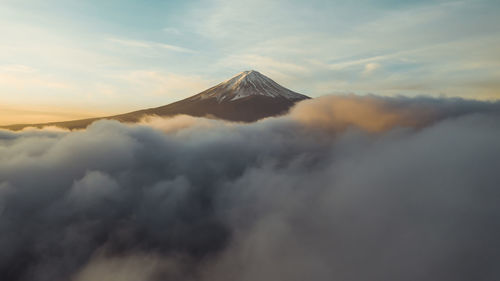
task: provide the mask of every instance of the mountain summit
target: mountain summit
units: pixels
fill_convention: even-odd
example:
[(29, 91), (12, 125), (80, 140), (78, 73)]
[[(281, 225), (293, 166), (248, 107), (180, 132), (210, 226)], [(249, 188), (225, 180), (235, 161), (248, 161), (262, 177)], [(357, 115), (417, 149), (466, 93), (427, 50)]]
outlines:
[(198, 100), (214, 98), (220, 103), (225, 102), (229, 102), (257, 95), (274, 98), (283, 98), (292, 101), (307, 99), (308, 97), (285, 88), (266, 76), (254, 70), (244, 71), (229, 79), (192, 97), (190, 100)]
[(164, 116), (173, 116), (181, 114), (189, 115), (199, 117), (206, 117), (239, 122), (253, 122), (263, 118), (280, 115), (285, 113), (297, 102), (302, 100), (309, 99), (309, 97), (292, 91), (283, 87), (268, 77), (254, 70), (242, 72), (231, 78), (219, 84), (191, 97), (164, 106), (131, 112), (124, 114), (106, 117), (86, 119), (62, 122), (58, 122), (38, 124), (24, 124), (5, 126), (3, 127), (9, 129), (18, 130), (30, 126), (38, 127), (49, 126), (57, 126), (72, 129), (85, 128), (93, 122), (102, 119), (111, 119), (123, 122), (138, 122), (144, 117), (149, 115)]

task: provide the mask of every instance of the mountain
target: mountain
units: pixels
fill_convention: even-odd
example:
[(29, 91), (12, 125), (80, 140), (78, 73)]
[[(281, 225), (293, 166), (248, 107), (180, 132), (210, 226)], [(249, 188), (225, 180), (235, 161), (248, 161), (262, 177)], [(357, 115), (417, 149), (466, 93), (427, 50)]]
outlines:
[(206, 99), (216, 99), (218, 103), (225, 103), (232, 102), (237, 100), (259, 96), (274, 98), (281, 98), (290, 101), (296, 101), (310, 98), (304, 95), (299, 94), (283, 87), (266, 76), (256, 71), (252, 70), (242, 72), (228, 80), (200, 93), (188, 99), (188, 100), (195, 101)]
[(55, 126), (72, 129), (85, 128), (93, 122), (102, 119), (111, 119), (123, 122), (137, 122), (146, 115), (169, 116), (184, 114), (199, 117), (205, 117), (221, 119), (240, 122), (253, 122), (263, 118), (280, 115), (285, 113), (297, 102), (306, 99), (310, 97), (292, 91), (283, 87), (268, 77), (256, 71), (252, 70), (242, 72), (231, 78), (219, 84), (200, 93), (185, 99), (164, 106), (131, 112), (129, 113), (107, 117), (38, 124), (22, 124), (6, 126), (2, 127), (7, 129), (18, 130), (30, 126), (38, 127), (49, 126)]

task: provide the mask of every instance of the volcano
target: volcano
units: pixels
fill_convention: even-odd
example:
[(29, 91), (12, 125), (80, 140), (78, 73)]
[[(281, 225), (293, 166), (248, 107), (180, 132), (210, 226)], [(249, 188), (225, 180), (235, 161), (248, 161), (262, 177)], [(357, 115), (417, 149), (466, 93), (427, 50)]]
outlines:
[(3, 128), (17, 130), (28, 127), (56, 126), (71, 129), (81, 129), (98, 120), (107, 119), (117, 120), (123, 122), (138, 122), (144, 117), (149, 115), (165, 117), (183, 114), (198, 117), (204, 117), (239, 122), (253, 122), (268, 117), (285, 114), (294, 104), (302, 100), (311, 98), (283, 87), (268, 77), (254, 70), (242, 72), (231, 78), (219, 84), (193, 96), (164, 106), (136, 111), (113, 116), (69, 121), (38, 124), (22, 124), (6, 126)]

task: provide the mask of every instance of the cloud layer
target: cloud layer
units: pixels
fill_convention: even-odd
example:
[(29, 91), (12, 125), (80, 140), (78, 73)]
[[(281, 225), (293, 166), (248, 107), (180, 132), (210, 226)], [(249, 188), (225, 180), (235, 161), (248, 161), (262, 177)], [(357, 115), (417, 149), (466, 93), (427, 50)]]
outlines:
[(151, 118), (138, 125), (127, 125), (112, 121), (99, 121), (84, 131), (30, 130), (19, 132), (0, 131), (0, 275), (1, 280), (76, 280), (430, 280), (497, 280), (500, 276), (495, 261), (499, 260), (500, 208), (497, 204), (500, 160), (500, 104), (460, 100), (421, 98), (393, 98), (344, 96), (323, 98), (300, 103), (289, 115), (246, 125), (181, 116), (170, 119)]

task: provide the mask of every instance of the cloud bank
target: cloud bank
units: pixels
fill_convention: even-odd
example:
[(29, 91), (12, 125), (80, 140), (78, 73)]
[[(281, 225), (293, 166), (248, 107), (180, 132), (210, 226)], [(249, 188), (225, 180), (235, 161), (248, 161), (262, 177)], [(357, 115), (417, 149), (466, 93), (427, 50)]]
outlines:
[(358, 97), (343, 96), (322, 98), (300, 103), (289, 115), (250, 124), (232, 124), (220, 121), (180, 116), (169, 119), (150, 118), (138, 125), (127, 125), (112, 121), (98, 121), (84, 131), (28, 130), (20, 132), (0, 131), (0, 280), (72, 280), (79, 281), (102, 280), (401, 280), (497, 280), (500, 276), (497, 266), (500, 230), (498, 201), (500, 176), (500, 105), (459, 99)]

